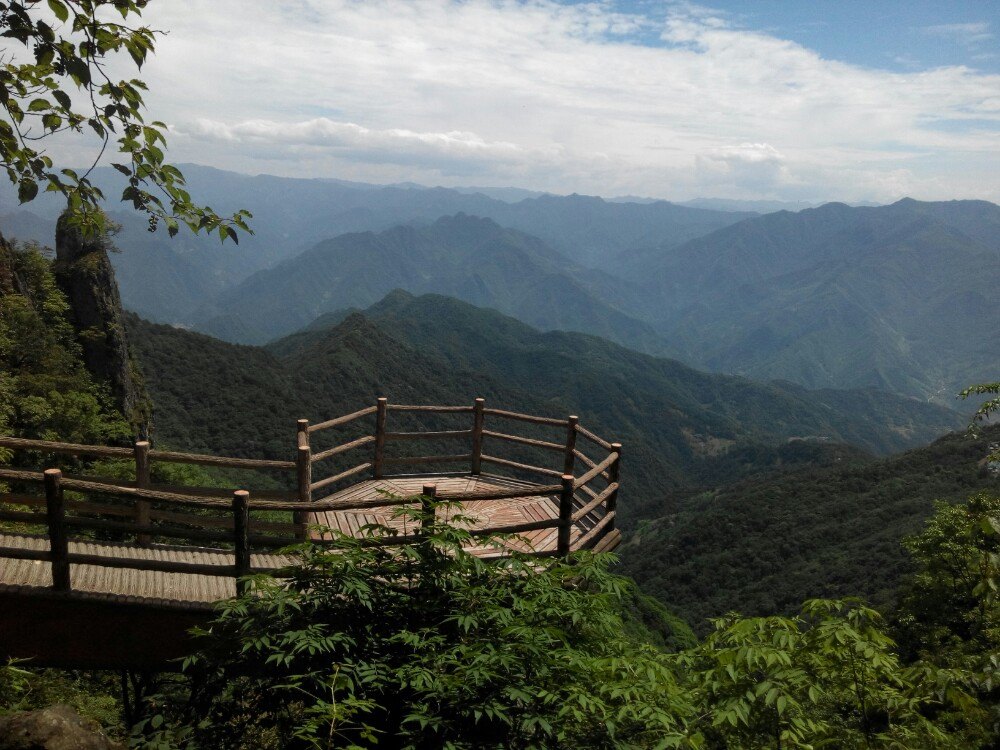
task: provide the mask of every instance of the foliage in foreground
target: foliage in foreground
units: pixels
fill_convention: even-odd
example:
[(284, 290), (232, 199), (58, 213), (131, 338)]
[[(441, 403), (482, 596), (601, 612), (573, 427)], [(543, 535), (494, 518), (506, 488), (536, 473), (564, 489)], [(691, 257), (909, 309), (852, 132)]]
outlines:
[[(461, 549), (469, 535), (449, 523), (435, 523), (419, 544), (392, 550), (342, 536), (339, 550), (312, 543), (301, 544), (288, 586), (267, 577), (255, 578), (251, 595), (226, 602), (204, 636), (202, 649), (185, 663), (185, 677), (151, 702), (149, 716), (137, 726), (136, 746), (172, 748), (484, 747), (505, 748), (941, 748), (992, 747), (998, 735), (990, 723), (991, 687), (982, 670), (982, 644), (972, 646), (977, 663), (935, 659), (931, 652), (902, 656), (880, 614), (858, 601), (811, 600), (793, 617), (720, 618), (704, 642), (671, 654), (629, 635), (629, 582), (607, 570), (613, 556), (579, 553), (570, 560), (531, 560), (511, 553), (488, 563)], [(958, 554), (975, 561), (989, 535), (960, 538)], [(979, 606), (997, 611), (988, 585), (970, 590)], [(417, 524), (418, 511), (404, 511)], [(926, 636), (913, 631), (913, 644)]]
[[(154, 50), (157, 30), (129, 24), (141, 16), (147, 0), (13, 0), (0, 0), (0, 33), (6, 45), (0, 53), (0, 169), (17, 188), (21, 204), (34, 200), (40, 189), (65, 195), (71, 221), (89, 236), (101, 236), (108, 225), (99, 205), (105, 195), (88, 177), (110, 146), (121, 155), (113, 166), (127, 181), (120, 199), (149, 216), (151, 231), (162, 220), (173, 237), (182, 222), (194, 232), (202, 231), (238, 241), (237, 229), (250, 233), (245, 221), (251, 214), (242, 210), (225, 219), (210, 209), (194, 204), (185, 188), (185, 178), (177, 168), (165, 162), (166, 124), (143, 117), (145, 83), (137, 78), (113, 80), (114, 71), (124, 66), (126, 53), (138, 70)], [(43, 143), (68, 132), (93, 138), (98, 151), (89, 169), (81, 175), (69, 168), (58, 169)]]

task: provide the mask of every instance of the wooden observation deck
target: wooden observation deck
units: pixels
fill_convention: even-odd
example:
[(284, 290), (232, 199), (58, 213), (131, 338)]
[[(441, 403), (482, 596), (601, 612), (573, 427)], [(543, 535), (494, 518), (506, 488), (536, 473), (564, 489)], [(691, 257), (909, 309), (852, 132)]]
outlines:
[[(47, 457), (98, 458), (121, 462), (132, 478), (116, 479), (50, 469), (35, 471), (0, 466), (0, 657), (28, 657), (65, 666), (150, 666), (186, 652), (186, 629), (209, 616), (212, 603), (241, 591), (243, 576), (263, 571), (278, 575), (295, 560), (280, 549), (307, 537), (335, 545), (337, 532), (387, 545), (409, 544), (422, 538), (421, 527), (399, 507), (436, 499), (436, 514), (467, 516), (471, 553), (490, 558), (516, 552), (539, 556), (562, 556), (579, 549), (612, 550), (622, 538), (615, 527), (621, 445), (605, 441), (579, 424), (575, 416), (559, 419), (487, 408), (482, 398), (467, 406), (398, 405), (379, 398), (376, 405), (316, 424), (299, 419), (294, 461), (235, 458), (152, 449), (147, 441), (127, 449), (0, 437), (0, 448)], [(294, 480), (294, 488), (254, 490), (155, 484), (151, 467), (157, 462), (194, 464), (263, 475), (272, 486)], [(602, 453), (593, 460), (578, 445), (579, 437)], [(359, 454), (365, 459), (356, 465), (348, 459)]]

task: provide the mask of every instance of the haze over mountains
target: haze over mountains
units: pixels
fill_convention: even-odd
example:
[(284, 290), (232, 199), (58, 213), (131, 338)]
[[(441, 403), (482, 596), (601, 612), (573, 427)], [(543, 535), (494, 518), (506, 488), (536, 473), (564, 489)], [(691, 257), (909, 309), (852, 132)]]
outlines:
[(415, 296), (396, 291), (365, 311), (330, 319), (263, 348), (233, 345), (201, 334), (133, 319), (130, 334), (157, 409), (158, 438), (175, 445), (236, 455), (284, 456), (294, 418), (304, 416), (317, 421), (370, 404), (376, 394), (397, 402), (466, 403), (479, 394), (497, 406), (559, 416), (578, 410), (591, 428), (628, 444), (629, 493), (626, 514), (631, 520), (660, 515), (674, 492), (762, 471), (780, 459), (775, 451), (791, 438), (810, 438), (818, 444), (848, 442), (881, 453), (921, 444), (962, 424), (962, 418), (950, 410), (909, 399), (867, 391), (809, 391), (789, 383), (759, 384), (739, 378), (697, 372), (677, 362), (640, 354), (597, 337), (565, 332), (542, 333), (510, 317), (438, 295)]
[[(468, 190), (245, 176), (197, 166), (185, 167), (193, 189), (219, 211), (251, 206), (256, 234), (235, 247), (182, 236), (170, 242), (162, 232), (150, 235), (131, 214), (112, 214), (125, 226), (117, 242), (129, 250), (114, 258), (126, 306), (151, 319), (193, 327), (233, 341), (259, 344), (299, 329), (321, 314), (372, 304), (393, 288), (444, 294), (502, 311), (544, 330), (573, 330), (602, 336), (642, 352), (679, 358), (696, 367), (764, 380), (778, 378), (815, 388), (876, 388), (954, 406), (954, 394), (969, 383), (993, 378), (1000, 348), (1000, 308), (991, 303), (1000, 274), (1000, 207), (983, 201), (924, 203), (907, 199), (888, 206), (852, 207), (842, 204), (759, 215), (655, 202), (622, 202), (584, 196), (527, 195), (513, 188), (501, 200)], [(0, 215), (6, 234), (43, 240), (51, 236), (51, 218), (21, 212)], [(112, 169), (96, 177), (114, 195)], [(704, 200), (697, 205), (728, 205)]]

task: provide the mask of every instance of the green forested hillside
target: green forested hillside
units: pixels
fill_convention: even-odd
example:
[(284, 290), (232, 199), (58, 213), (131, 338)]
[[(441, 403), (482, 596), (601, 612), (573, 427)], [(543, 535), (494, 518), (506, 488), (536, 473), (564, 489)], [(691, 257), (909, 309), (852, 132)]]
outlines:
[(332, 328), (304, 331), (264, 349), (229, 344), (203, 335), (133, 319), (131, 334), (157, 410), (159, 436), (173, 444), (237, 455), (287, 456), (292, 451), (295, 419), (302, 416), (317, 421), (371, 404), (376, 396), (385, 395), (395, 402), (466, 403), (479, 394), (496, 406), (552, 415), (578, 413), (590, 428), (626, 444), (627, 489), (621, 504), (629, 519), (661, 515), (673, 493), (750, 474), (778, 464), (826, 460), (821, 454), (777, 452), (773, 448), (796, 436), (855, 444), (876, 451), (889, 451), (924, 441), (962, 424), (955, 412), (875, 392), (812, 392), (787, 384), (758, 384), (736, 378), (701, 374), (673, 361), (644, 356), (598, 338), (568, 333), (542, 333), (503, 315), (440, 296), (415, 297), (397, 292), (363, 315), (353, 314)]
[(13, 245), (0, 237), (0, 434), (22, 437), (96, 443), (105, 443), (129, 438), (130, 430), (122, 415), (116, 410), (107, 384), (96, 382), (84, 365), (82, 351), (70, 320), (69, 302), (57, 285), (50, 260), (34, 248)]
[(270, 269), (256, 273), (245, 282), (207, 301), (196, 317), (196, 328), (229, 341), (259, 344), (303, 328), (321, 314), (346, 307), (368, 307), (397, 287), (418, 293), (435, 292), (457, 297), (477, 305), (492, 307), (541, 328), (584, 331), (610, 338), (642, 350), (662, 354), (668, 348), (651, 327), (620, 312), (609, 300), (627, 298), (630, 286), (616, 279), (575, 265), (537, 238), (503, 227), (488, 219), (459, 215), (442, 218), (425, 228), (401, 226), (376, 234), (371, 232), (346, 234), (320, 243), (308, 251)]
[(873, 387), (950, 404), (961, 387), (993, 377), (1000, 345), (1000, 312), (992, 302), (1000, 272), (1000, 206), (983, 201), (920, 202), (906, 199), (892, 205), (870, 208), (831, 204), (797, 213), (781, 212), (744, 221), (683, 245), (632, 252), (622, 258), (617, 272), (653, 294), (647, 318), (658, 317), (660, 330), (688, 361), (713, 370), (739, 373), (756, 379), (783, 378), (811, 387)]
[(795, 609), (804, 598), (860, 595), (891, 610), (901, 577), (911, 568), (900, 543), (904, 536), (917, 532), (933, 511), (933, 500), (962, 501), (979, 489), (1000, 490), (1000, 479), (985, 470), (990, 444), (1000, 440), (1000, 427), (994, 427), (975, 440), (964, 434), (950, 435), (921, 448), (882, 460), (846, 456), (835, 465), (792, 472), (781, 476), (747, 480), (683, 499), (677, 510), (641, 527), (621, 550), (623, 568), (646, 591), (671, 604), (694, 625), (705, 628), (705, 619), (734, 610), (751, 616)]
[[(664, 201), (638, 203), (606, 201), (592, 196), (531, 196), (513, 203), (470, 191), (412, 185), (389, 186), (329, 179), (300, 179), (260, 175), (251, 176), (192, 164), (181, 165), (191, 194), (226, 212), (246, 208), (254, 214), (254, 235), (242, 237), (239, 247), (223, 247), (195, 234), (168, 239), (165, 231), (148, 234), (141, 214), (118, 214), (113, 218), (125, 226), (120, 243), (130, 251), (114, 258), (125, 306), (150, 320), (187, 324), (208, 295), (239, 283), (252, 274), (303, 252), (322, 241), (347, 233), (380, 232), (399, 225), (426, 226), (441, 217), (461, 213), (489, 218), (501, 225), (540, 237), (546, 244), (580, 265), (598, 267), (628, 248), (666, 243), (673, 247), (754, 214), (675, 205)], [(62, 207), (60, 200), (43, 193), (30, 206), (36, 216), (0, 215), (0, 222), (11, 227), (7, 235), (51, 244), (55, 219)], [(97, 167), (89, 178), (109, 196), (120, 194), (125, 186), (121, 176), (110, 167)], [(17, 197), (7, 184), (0, 182), (0, 207), (17, 206)]]

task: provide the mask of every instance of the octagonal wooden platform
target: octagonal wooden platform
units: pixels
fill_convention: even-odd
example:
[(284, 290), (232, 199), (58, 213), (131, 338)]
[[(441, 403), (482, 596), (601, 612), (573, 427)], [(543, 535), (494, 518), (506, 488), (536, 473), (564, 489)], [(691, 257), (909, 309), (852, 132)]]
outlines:
[[(325, 502), (352, 504), (388, 497), (412, 497), (420, 494), (424, 485), (433, 484), (440, 494), (475, 492), (524, 488), (527, 493), (539, 485), (493, 474), (445, 476), (432, 474), (387, 477), (363, 481), (326, 498)], [(469, 518), (469, 522), (456, 524), (470, 529), (527, 524), (539, 521), (556, 521), (559, 516), (559, 497), (554, 494), (545, 496), (531, 496), (486, 500), (463, 501), (458, 509), (441, 511), (445, 520), (456, 514)], [(330, 510), (309, 515), (309, 523), (334, 529), (351, 536), (360, 536), (364, 526), (371, 524), (387, 526), (405, 534), (415, 532), (413, 520), (401, 514), (398, 504), (362, 509)], [(556, 552), (558, 531), (555, 527), (522, 532), (502, 541), (502, 545), (475, 546), (468, 548), (475, 554), (488, 557), (504, 554), (504, 547), (521, 552)], [(570, 547), (575, 548), (577, 540), (593, 527), (604, 515), (602, 506), (572, 525), (570, 532)], [(589, 498), (574, 496), (574, 510), (579, 510)], [(313, 531), (315, 538), (329, 538), (330, 535)]]

